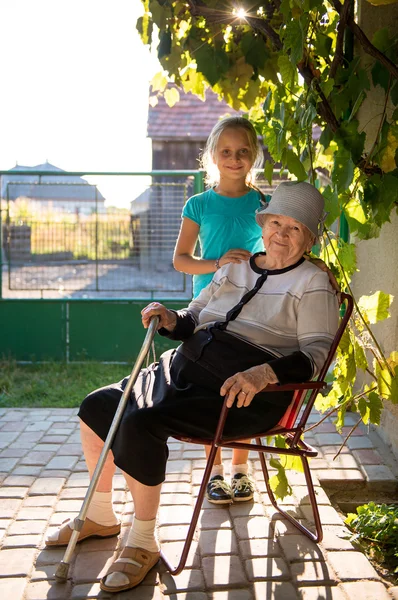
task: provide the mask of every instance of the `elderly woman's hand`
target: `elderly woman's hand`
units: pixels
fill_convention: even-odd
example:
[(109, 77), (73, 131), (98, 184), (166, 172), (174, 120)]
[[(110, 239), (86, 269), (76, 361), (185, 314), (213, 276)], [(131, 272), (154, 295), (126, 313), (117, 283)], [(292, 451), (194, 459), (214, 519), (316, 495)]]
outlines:
[(227, 396), (227, 406), (231, 408), (236, 398), (238, 408), (249, 406), (256, 393), (260, 392), (263, 389), (269, 384), (279, 383), (277, 377), (271, 366), (267, 364), (257, 366), (253, 367), (243, 372), (239, 372), (227, 379), (224, 383), (220, 390), (220, 396)]
[(171, 332), (175, 327), (177, 322), (177, 318), (175, 313), (167, 308), (161, 304), (157, 302), (152, 302), (141, 311), (142, 319), (142, 323), (144, 328), (148, 328), (150, 321), (153, 316), (159, 316), (159, 320), (158, 329), (164, 328)]

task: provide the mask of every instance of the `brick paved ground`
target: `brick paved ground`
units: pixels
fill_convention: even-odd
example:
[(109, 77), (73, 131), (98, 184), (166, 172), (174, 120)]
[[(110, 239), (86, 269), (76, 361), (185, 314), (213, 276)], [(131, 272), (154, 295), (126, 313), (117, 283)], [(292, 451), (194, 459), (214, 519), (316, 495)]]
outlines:
[[(56, 566), (64, 553), (63, 549), (45, 549), (43, 540), (46, 533), (79, 511), (88, 480), (79, 440), (75, 410), (63, 409), (0, 409), (0, 597), (5, 600), (77, 600), (100, 598), (127, 600), (398, 600), (398, 590), (383, 582), (366, 558), (345, 539), (346, 531), (339, 514), (332, 506), (323, 488), (318, 483), (316, 490), (325, 532), (324, 541), (317, 547), (275, 513), (268, 500), (260, 474), (259, 460), (251, 460), (257, 487), (255, 503), (242, 503), (223, 508), (205, 503), (195, 541), (185, 571), (173, 578), (160, 563), (137, 589), (116, 595), (100, 592), (98, 581), (120, 544), (116, 538), (105, 540), (87, 540), (78, 546), (70, 571), (71, 579), (65, 584), (55, 583), (54, 576)], [(328, 419), (305, 437), (320, 449), (319, 456), (312, 461), (312, 470), (326, 489), (361, 490), (374, 487), (392, 493), (397, 489), (397, 466), (390, 454), (383, 455), (382, 446), (371, 436), (357, 429), (336, 461), (332, 459), (342, 439)], [(159, 533), (162, 545), (170, 557), (176, 556), (185, 537), (193, 503), (204, 468), (204, 454), (201, 447), (170, 442), (170, 457), (166, 482), (163, 489), (159, 519)], [(134, 507), (119, 473), (115, 478), (114, 503), (123, 525), (121, 539), (126, 538)], [(284, 500), (284, 504), (304, 520), (310, 518), (309, 504), (301, 473), (292, 473), (294, 496)], [(347, 418), (347, 432), (356, 421), (350, 414)]]

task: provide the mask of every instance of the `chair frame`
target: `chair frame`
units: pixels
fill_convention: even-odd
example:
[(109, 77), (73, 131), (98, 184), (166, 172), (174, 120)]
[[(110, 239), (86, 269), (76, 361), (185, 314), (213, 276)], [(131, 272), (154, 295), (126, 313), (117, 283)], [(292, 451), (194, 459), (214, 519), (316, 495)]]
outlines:
[[(204, 439), (175, 436), (179, 441), (209, 446), (211, 447), (188, 532), (178, 565), (174, 567), (161, 550), (161, 557), (170, 573), (176, 576), (184, 569), (194, 534), (196, 529), (206, 490), (218, 448), (234, 448), (258, 451), (268, 495), (274, 508), (302, 533), (317, 544), (322, 540), (323, 532), (313, 483), (309, 466), (308, 458), (317, 457), (318, 451), (302, 439), (309, 415), (313, 407), (318, 392), (326, 387), (325, 377), (330, 366), (345, 329), (351, 316), (353, 308), (353, 297), (342, 292), (340, 299), (341, 308), (345, 301), (346, 306), (326, 360), (316, 380), (303, 383), (295, 383), (283, 385), (268, 385), (264, 391), (295, 391), (292, 401), (285, 414), (277, 425), (271, 429), (255, 437), (256, 444), (238, 441), (240, 439), (225, 441), (222, 437), (224, 426), (229, 411), (225, 399), (220, 415), (214, 439)], [(302, 463), (315, 525), (315, 533), (310, 530), (279, 506), (269, 483), (269, 475), (264, 453), (283, 455), (291, 455), (300, 457)], [(261, 437), (280, 435), (285, 437), (288, 448), (279, 448), (262, 444)], [(310, 394), (305, 409), (299, 414), (308, 390)]]

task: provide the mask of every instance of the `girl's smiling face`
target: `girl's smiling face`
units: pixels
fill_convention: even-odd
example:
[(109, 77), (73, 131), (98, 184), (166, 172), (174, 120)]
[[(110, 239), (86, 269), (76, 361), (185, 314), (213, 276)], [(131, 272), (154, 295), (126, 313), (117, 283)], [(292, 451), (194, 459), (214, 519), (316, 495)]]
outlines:
[(265, 249), (269, 258), (275, 260), (281, 268), (291, 265), (298, 261), (306, 251), (310, 251), (314, 241), (314, 236), (303, 224), (290, 217), (270, 214), (266, 218), (264, 223), (262, 232)]
[(252, 167), (253, 163), (253, 154), (246, 131), (242, 128), (226, 128), (220, 135), (213, 160), (219, 171), (221, 179), (245, 180), (247, 175)]

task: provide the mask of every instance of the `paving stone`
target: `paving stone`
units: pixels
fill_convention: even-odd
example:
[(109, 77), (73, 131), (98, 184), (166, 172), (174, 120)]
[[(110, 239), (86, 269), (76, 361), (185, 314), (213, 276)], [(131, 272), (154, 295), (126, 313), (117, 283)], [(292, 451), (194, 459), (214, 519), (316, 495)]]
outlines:
[(206, 584), (208, 587), (213, 588), (227, 585), (232, 588), (241, 586), (247, 584), (247, 579), (243, 570), (241, 562), (237, 556), (231, 555), (222, 555), (220, 556), (206, 557), (202, 559), (203, 572)]
[(240, 516), (264, 516), (264, 510), (260, 502), (260, 497), (255, 495), (255, 502), (236, 502), (229, 507), (230, 514), (234, 518)]
[(159, 541), (162, 543), (169, 541), (185, 540), (188, 530), (188, 526), (178, 525), (173, 526), (160, 526), (158, 529)]
[(54, 496), (46, 495), (38, 496), (30, 496), (25, 499), (23, 506), (24, 508), (33, 506), (42, 507), (50, 506), (54, 506), (57, 501), (57, 496), (53, 495)]
[(50, 580), (55, 580), (55, 576), (56, 566), (54, 565), (43, 565), (37, 567), (34, 571), (31, 576), (31, 581)]
[(40, 443), (35, 446), (35, 451), (40, 452), (42, 451), (54, 453), (58, 451), (61, 447), (61, 445), (57, 444), (50, 444)]
[[(88, 487), (90, 480), (88, 474), (84, 473), (72, 473), (69, 477), (65, 483), (65, 487)], [(114, 482), (116, 479), (116, 477), (114, 477)]]
[[(392, 600), (383, 583), (379, 582), (366, 581), (362, 580), (356, 582), (344, 583), (340, 586), (348, 599), (349, 600)], [(391, 592), (391, 587), (389, 591)]]
[(36, 550), (28, 548), (21, 548), (17, 550), (13, 549), (5, 550), (0, 551), (0, 574), (7, 574), (7, 576), (24, 577), (28, 575), (31, 572)]
[(62, 513), (69, 512), (79, 512), (81, 508), (82, 502), (81, 500), (59, 500), (57, 503), (55, 508), (56, 512), (64, 512)]
[(332, 528), (328, 527), (323, 527), (323, 539), (321, 543), (322, 547), (328, 550), (353, 550), (353, 546), (347, 537), (348, 536), (348, 532), (345, 528), (339, 527)]
[(20, 422), (28, 413), (27, 411), (7, 411), (2, 417), (2, 421), (16, 421)]
[(323, 582), (330, 585), (336, 583), (335, 575), (330, 567), (326, 562), (313, 560), (314, 561), (307, 561), (292, 563), (290, 567), (292, 575), (293, 582), (297, 582), (302, 585), (305, 583), (311, 585), (315, 580), (321, 586)]
[(3, 519), (9, 519), (14, 517), (23, 502), (17, 498), (0, 498), (0, 514)]
[(361, 465), (361, 470), (365, 477), (368, 482), (372, 483), (376, 482), (393, 481), (398, 482), (391, 471), (387, 466), (381, 465)]
[(48, 452), (44, 451), (40, 452), (32, 451), (24, 457), (21, 461), (20, 465), (33, 465), (42, 466), (47, 465), (51, 458), (55, 454), (52, 452)]
[[(299, 592), (301, 600), (346, 600), (346, 597), (342, 591), (340, 587), (334, 586), (330, 586), (316, 587), (310, 586), (308, 587), (300, 587)], [(362, 600), (361, 595), (355, 599), (358, 600)]]
[(288, 566), (282, 558), (278, 557), (274, 558), (268, 557), (259, 558), (253, 558), (245, 561), (245, 565), (246, 571), (250, 580), (263, 580), (267, 579), (276, 580), (286, 580), (290, 579), (290, 574)]
[(375, 570), (366, 557), (360, 552), (337, 552), (328, 552), (328, 562), (341, 580), (350, 580), (348, 579), (357, 580), (359, 572), (361, 575), (361, 579), (378, 579), (378, 576)]
[(168, 595), (171, 594), (177, 594), (183, 591), (197, 591), (195, 590), (203, 591), (205, 585), (202, 573), (199, 569), (186, 569), (178, 575), (172, 575), (167, 572), (160, 572), (160, 578), (161, 582), (164, 587), (164, 594)]
[(376, 450), (370, 449), (361, 449), (357, 450), (353, 450), (353, 455), (360, 465), (379, 465), (383, 463), (382, 459), (380, 455)]
[(1, 451), (0, 455), (0, 459), (13, 458), (20, 458), (24, 456), (27, 452), (27, 450), (22, 448), (11, 448), (9, 447), (4, 450)]
[(13, 521), (14, 520), (10, 518), (8, 519), (0, 519), (0, 530), (4, 530), (8, 528)]
[(346, 444), (347, 446), (350, 450), (359, 449), (373, 448), (373, 443), (368, 437), (364, 436), (359, 436), (361, 437), (351, 437), (347, 440)]
[(281, 549), (277, 542), (271, 538), (258, 538), (260, 539), (243, 540), (239, 542), (239, 547), (241, 555), (244, 559), (255, 557), (281, 557)]
[(165, 478), (165, 482), (190, 482), (191, 480), (191, 474), (189, 473), (166, 473)]
[(160, 500), (160, 505), (177, 505), (175, 506), (187, 505), (192, 506), (192, 498), (191, 494), (162, 494)]
[(34, 477), (30, 476), (20, 476), (10, 475), (2, 482), (2, 486), (7, 487), (5, 486), (15, 487), (13, 486), (20, 487), (30, 487), (33, 483), (35, 479)]
[(235, 535), (231, 529), (221, 529), (217, 530), (200, 531), (199, 544), (202, 555), (225, 554), (237, 554), (237, 544)]
[(25, 476), (38, 477), (42, 471), (42, 467), (40, 466), (18, 466), (13, 470), (12, 474), (14, 475)]
[(234, 519), (234, 525), (236, 533), (239, 539), (273, 538), (273, 534), (270, 521), (265, 517), (258, 517), (256, 516), (251, 518), (243, 517), (238, 517)]
[(36, 480), (32, 486), (30, 492), (30, 496), (37, 495), (41, 495), (58, 494), (65, 482), (65, 478), (55, 478), (41, 477)]
[(162, 496), (163, 494), (172, 493), (190, 493), (191, 491), (191, 486), (189, 483), (183, 482), (165, 482), (162, 486)]
[(28, 487), (8, 487), (4, 488), (0, 488), (0, 497), (13, 498), (24, 498), (26, 495), (29, 489)]
[(73, 571), (73, 579), (76, 584), (98, 581), (106, 572), (113, 561), (114, 553), (112, 550), (105, 550), (107, 551), (89, 552), (80, 553), (76, 556), (76, 560)]
[(40, 543), (42, 538), (42, 534), (25, 534), (23, 535), (19, 535), (5, 536), (3, 543), (3, 548), (12, 548), (31, 547), (36, 548)]
[[(331, 506), (319, 506), (318, 508), (320, 515), (322, 525), (338, 525), (342, 523), (342, 519), (338, 512)], [(312, 509), (310, 505), (300, 507), (304, 515), (304, 516), (309, 522), (313, 523), (314, 521), (312, 511)]]
[(68, 436), (64, 435), (46, 435), (41, 438), (41, 443), (45, 444), (49, 443), (50, 444), (57, 444), (59, 445), (64, 443), (68, 440)]
[(15, 600), (20, 600), (23, 596), (24, 591), (27, 582), (25, 578), (0, 578), (0, 597), (6, 600), (13, 598)]
[(159, 521), (162, 525), (183, 524), (189, 524), (191, 520), (192, 516), (192, 511), (191, 507), (186, 506), (178, 507), (164, 506), (159, 507)]
[(58, 454), (60, 456), (73, 456), (75, 455), (80, 457), (83, 453), (81, 443), (68, 443), (59, 447)]
[(6, 422), (2, 425), (1, 430), (1, 432), (7, 432), (16, 431), (20, 432), (24, 430), (27, 425), (27, 423), (25, 422), (16, 421), (12, 422)]
[(217, 508), (210, 508), (202, 511), (199, 517), (199, 525), (202, 530), (209, 529), (213, 529), (232, 528), (232, 522), (230, 514), (227, 508), (220, 506)]
[(168, 461), (167, 464), (166, 473), (170, 474), (172, 473), (176, 473), (180, 474), (183, 473), (188, 474), (186, 473), (191, 473), (191, 465), (190, 461), (184, 460), (178, 460), (176, 461)]
[(21, 508), (16, 515), (16, 520), (48, 520), (53, 512), (53, 508), (49, 506), (50, 507), (35, 507), (29, 506), (31, 507)]
[(316, 560), (322, 558), (322, 553), (319, 546), (303, 535), (289, 535), (287, 536), (279, 536), (278, 541), (281, 546), (283, 553), (287, 560), (291, 562), (295, 561)]
[(115, 598), (115, 594), (108, 593), (101, 591), (99, 583), (89, 583), (73, 586), (72, 592), (71, 599), (76, 600), (103, 599), (108, 599)]
[(335, 455), (339, 452), (341, 454), (350, 454), (351, 450), (346, 446), (341, 447), (341, 444), (337, 445), (325, 445), (318, 449), (319, 450), (321, 451), (323, 455)]
[(44, 547), (39, 553), (36, 559), (36, 567), (46, 565), (57, 565), (62, 559), (64, 555), (65, 551), (65, 547)]
[[(252, 600), (253, 597), (249, 589), (233, 589), (235, 590), (216, 591), (211, 594), (211, 600)], [(181, 600), (179, 595), (175, 597), (175, 600)], [(187, 600), (190, 600), (190, 597), (187, 597)], [(207, 600), (208, 596), (206, 594), (206, 600)], [(169, 599), (172, 600), (172, 597)]]
[(8, 432), (6, 432), (0, 431), (0, 442), (7, 445), (14, 441), (15, 439), (19, 437), (19, 432), (12, 431)]
[(315, 437), (317, 445), (321, 446), (337, 444), (342, 444), (344, 440), (344, 439), (340, 434), (336, 433), (315, 433)]
[(253, 587), (255, 600), (298, 600), (299, 598), (297, 592), (291, 583), (287, 582), (262, 581), (260, 582), (255, 582)]
[(66, 600), (70, 593), (70, 583), (57, 583), (53, 581), (40, 581), (29, 583), (26, 589), (26, 593), (25, 600)]
[[(389, 593), (390, 593), (393, 599), (394, 600), (398, 600), (398, 586), (395, 586), (389, 589)], [(367, 598), (366, 600), (368, 600)]]
[[(171, 564), (176, 566), (180, 559), (183, 550), (184, 542), (182, 541), (176, 541), (174, 542), (168, 542), (162, 544), (162, 550), (167, 557)], [(193, 541), (191, 547), (189, 551), (185, 568), (200, 568), (200, 557), (198, 551), (198, 543)]]
[(316, 474), (319, 481), (324, 485), (330, 485), (332, 481), (336, 485), (342, 486), (345, 489), (351, 489), (356, 487), (364, 481), (364, 477), (359, 469), (336, 469), (330, 468), (326, 470), (319, 470)]
[(61, 469), (72, 470), (76, 464), (78, 460), (76, 456), (56, 456), (49, 461), (45, 468), (48, 469)]
[(16, 465), (20, 459), (18, 458), (0, 458), (0, 472), (2, 472), (6, 473), (12, 470)]
[(70, 470), (54, 469), (47, 469), (46, 467), (46, 469), (42, 471), (42, 475), (44, 475), (49, 478), (62, 478), (66, 479), (70, 476), (71, 472)]
[(32, 423), (31, 423), (27, 426), (25, 430), (26, 432), (30, 432), (47, 431), (51, 425), (52, 424), (46, 421), (36, 421)]
[(62, 489), (60, 496), (60, 499), (64, 500), (69, 499), (82, 499), (84, 498), (87, 491), (87, 488), (83, 487), (69, 487), (71, 488), (66, 488)]
[(13, 522), (8, 531), (8, 535), (13, 535), (34, 534), (43, 533), (47, 526), (47, 521), (43, 520), (31, 520), (27, 521), (23, 520)]
[(359, 469), (359, 465), (354, 457), (348, 454), (341, 454), (335, 458), (334, 457), (335, 455), (330, 454), (326, 454), (325, 457), (329, 465), (333, 468), (355, 469)]

